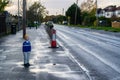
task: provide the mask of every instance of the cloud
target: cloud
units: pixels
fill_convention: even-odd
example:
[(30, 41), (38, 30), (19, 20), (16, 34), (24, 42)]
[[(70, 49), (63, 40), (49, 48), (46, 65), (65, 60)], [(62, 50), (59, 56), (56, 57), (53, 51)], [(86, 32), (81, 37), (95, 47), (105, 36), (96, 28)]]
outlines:
[(6, 10), (12, 14), (15, 14), (13, 15), (17, 14), (18, 8), (18, 6), (17, 5), (13, 5), (9, 7), (6, 7), (5, 11)]
[[(50, 15), (54, 14), (55, 16), (57, 12), (57, 14), (62, 14), (62, 10), (64, 7), (65, 12), (74, 2), (75, 4), (76, 0), (42, 0), (42, 3), (46, 8), (49, 12)], [(79, 0), (79, 3), (80, 3), (84, 0)], [(78, 4), (78, 5), (79, 5), (80, 4)]]
[(103, 8), (108, 6), (109, 5), (115, 5), (120, 6), (120, 0), (98, 0), (98, 7), (99, 7)]
[[(42, 5), (44, 5), (49, 12), (49, 14), (56, 14), (56, 12), (59, 14), (63, 13), (62, 12), (63, 7), (65, 10), (66, 11), (72, 4), (76, 2), (76, 0), (25, 0), (27, 1), (27, 5), (29, 6), (35, 2), (36, 1), (41, 1)], [(98, 7), (102, 7), (103, 8), (108, 6), (109, 5), (115, 5), (120, 6), (120, 0), (97, 0), (98, 2)], [(17, 8), (18, 6), (17, 5), (18, 1), (17, 3), (18, 0), (12, 0), (13, 3), (14, 1), (13, 6), (7, 7), (6, 10), (7, 10), (13, 14), (17, 14), (18, 9)], [(79, 2), (79, 4), (77, 5), (79, 5), (84, 1), (86, 0), (78, 0)], [(19, 0), (21, 1), (23, 0)]]

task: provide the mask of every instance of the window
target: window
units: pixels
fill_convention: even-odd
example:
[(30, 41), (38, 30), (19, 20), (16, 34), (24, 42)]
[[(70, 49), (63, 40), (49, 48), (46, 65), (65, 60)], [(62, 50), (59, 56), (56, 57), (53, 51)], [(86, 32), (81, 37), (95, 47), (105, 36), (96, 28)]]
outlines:
[(109, 16), (109, 13), (107, 13), (107, 16)]
[(118, 12), (118, 15), (120, 15), (120, 12)]

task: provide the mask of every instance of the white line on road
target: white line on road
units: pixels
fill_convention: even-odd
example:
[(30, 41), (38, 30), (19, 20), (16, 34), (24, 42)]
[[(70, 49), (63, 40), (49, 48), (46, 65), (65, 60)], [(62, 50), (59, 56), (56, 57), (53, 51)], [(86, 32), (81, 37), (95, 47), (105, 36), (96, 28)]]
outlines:
[(68, 56), (73, 62), (77, 63), (77, 64), (82, 70), (86, 75), (87, 76), (89, 80), (93, 80), (92, 79), (90, 75), (88, 70), (77, 61), (77, 59), (75, 59), (75, 58), (70, 52), (67, 48), (65, 48), (59, 40), (57, 40), (60, 45), (62, 45), (63, 49), (64, 49), (66, 54), (68, 54)]
[(120, 73), (120, 68), (114, 65), (110, 62), (100, 57), (99, 55), (95, 54), (96, 53), (92, 51), (87, 48), (82, 46), (83, 45), (78, 45), (79, 47), (89, 53), (94, 56), (107, 65), (113, 69), (117, 72)]

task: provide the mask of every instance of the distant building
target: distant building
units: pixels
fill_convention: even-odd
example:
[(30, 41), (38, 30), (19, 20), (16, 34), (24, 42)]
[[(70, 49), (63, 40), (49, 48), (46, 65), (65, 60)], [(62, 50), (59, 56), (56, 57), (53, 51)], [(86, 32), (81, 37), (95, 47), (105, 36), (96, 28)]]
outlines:
[(120, 17), (120, 5), (118, 8), (117, 6), (115, 13), (116, 17)]
[(97, 16), (99, 17), (103, 17), (105, 12), (103, 9), (99, 8), (97, 11)]
[(117, 6), (109, 6), (105, 8), (104, 9), (105, 12), (104, 15), (106, 18), (111, 18), (113, 16), (117, 16), (115, 15), (116, 7)]
[(10, 24), (9, 24), (11, 20), (10, 19), (10, 13), (7, 12), (7, 11), (3, 11), (5, 12), (0, 13), (0, 36), (6, 34), (10, 32)]
[(97, 8), (97, 16), (99, 17), (103, 17), (110, 18), (114, 16), (115, 17), (120, 17), (120, 5), (119, 7), (113, 6), (109, 6), (103, 9), (99, 8), (98, 10)]

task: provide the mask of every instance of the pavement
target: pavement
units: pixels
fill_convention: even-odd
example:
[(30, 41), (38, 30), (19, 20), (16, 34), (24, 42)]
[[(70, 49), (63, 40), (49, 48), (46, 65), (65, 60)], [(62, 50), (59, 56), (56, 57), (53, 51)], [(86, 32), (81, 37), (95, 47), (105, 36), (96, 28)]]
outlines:
[(43, 25), (38, 28), (39, 29), (33, 28), (31, 29), (27, 28), (27, 34), (28, 34), (32, 45), (32, 49), (30, 57), (30, 62), (31, 66), (28, 68), (24, 68), (23, 64), (23, 60), (22, 45), (23, 41), (24, 41), (22, 37), (22, 31), (17, 32), (15, 35), (9, 35), (1, 38), (0, 41), (0, 80), (89, 80), (89, 78), (76, 62), (66, 52), (60, 45), (59, 48), (49, 48), (50, 46), (50, 41), (48, 36), (43, 26)]

